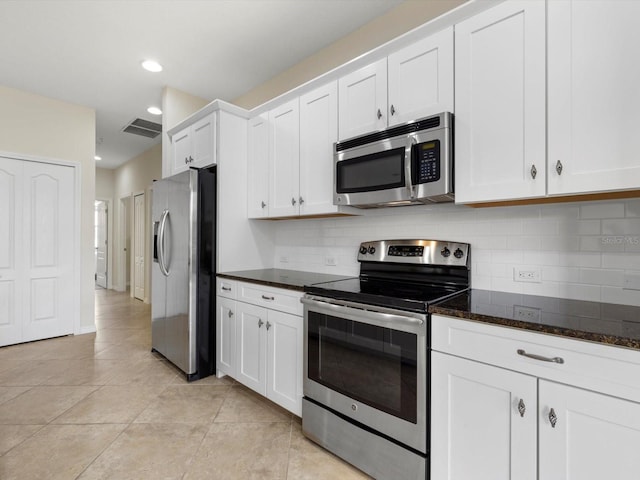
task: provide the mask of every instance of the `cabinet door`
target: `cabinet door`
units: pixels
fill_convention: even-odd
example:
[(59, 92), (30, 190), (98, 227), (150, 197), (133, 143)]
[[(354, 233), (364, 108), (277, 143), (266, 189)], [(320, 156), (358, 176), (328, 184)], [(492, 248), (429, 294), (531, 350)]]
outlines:
[(22, 342), (22, 324), (24, 316), (23, 299), (26, 288), (26, 279), (24, 273), (28, 263), (25, 257), (27, 250), (23, 240), (23, 166), (23, 162), (16, 160), (0, 157), (0, 223), (2, 227), (0, 231), (0, 347)]
[(453, 26), (394, 53), (388, 57), (388, 122), (390, 126), (446, 111), (454, 112), (454, 71)]
[(269, 194), (269, 217), (295, 216), (299, 214), (299, 121), (299, 113), (298, 98), (270, 111), (269, 116), (270, 143), (269, 148), (270, 155), (269, 160), (270, 171)]
[(192, 141), (191, 144), (191, 156), (192, 160), (189, 166), (201, 168), (211, 165), (215, 163), (215, 143), (216, 121), (216, 114), (212, 113), (204, 118), (194, 123), (191, 128)]
[(248, 128), (248, 218), (262, 218), (268, 216), (269, 192), (269, 146), (268, 113), (250, 119)]
[[(636, 480), (640, 469), (640, 457), (637, 450), (640, 443), (640, 404), (576, 388), (541, 380), (539, 385), (540, 441), (539, 460), (540, 478), (546, 480), (562, 480), (569, 479), (592, 480), (612, 479), (621, 480)], [(553, 427), (550, 419), (551, 408), (556, 419)]]
[(546, 192), (545, 177), (546, 156), (545, 141), (545, 2), (508, 1), (455, 25), (455, 92), (456, 130), (455, 143), (456, 165), (456, 203), (490, 201), (544, 196)]
[(302, 399), (303, 321), (301, 317), (275, 311), (269, 311), (267, 342), (268, 366), (266, 396), (278, 404), (297, 415), (301, 417)]
[(339, 79), (339, 139), (344, 139), (370, 132), (384, 129), (387, 125), (386, 113), (387, 109), (387, 60), (383, 59), (345, 76)]
[(216, 335), (217, 363), (217, 375), (225, 374), (236, 377), (236, 302), (230, 299), (218, 296), (217, 301)]
[(640, 2), (630, 1), (548, 1), (548, 86), (549, 194), (560, 194), (639, 189), (640, 167), (637, 144), (637, 127), (640, 123), (640, 65), (637, 60), (640, 53), (640, 39), (637, 26), (640, 15)]
[(171, 174), (175, 174), (186, 170), (189, 168), (191, 152), (191, 131), (189, 127), (187, 127), (174, 135), (172, 138), (172, 170)]
[(238, 302), (237, 306), (236, 342), (236, 354), (237, 362), (235, 379), (246, 386), (263, 395), (266, 395), (266, 334), (267, 310), (261, 307)]
[[(537, 402), (536, 378), (437, 352), (431, 352), (431, 478), (441, 480), (536, 480), (537, 444), (536, 438)], [(521, 401), (524, 408), (522, 416), (519, 407)]]
[(337, 206), (333, 205), (333, 194), (334, 170), (333, 147), (337, 139), (337, 82), (333, 82), (300, 97), (300, 215), (306, 215), (332, 213), (337, 211)]

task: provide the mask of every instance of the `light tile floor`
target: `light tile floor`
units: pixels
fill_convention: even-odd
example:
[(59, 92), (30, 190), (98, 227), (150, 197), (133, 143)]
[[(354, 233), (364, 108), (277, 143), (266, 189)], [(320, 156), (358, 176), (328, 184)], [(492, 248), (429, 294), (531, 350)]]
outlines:
[(367, 476), (303, 437), (300, 419), (230, 379), (210, 377), (190, 384), (168, 361), (150, 351), (150, 306), (121, 293), (96, 289), (96, 319), (97, 333), (66, 337), (0, 348), (0, 479), (237, 479), (363, 479)]

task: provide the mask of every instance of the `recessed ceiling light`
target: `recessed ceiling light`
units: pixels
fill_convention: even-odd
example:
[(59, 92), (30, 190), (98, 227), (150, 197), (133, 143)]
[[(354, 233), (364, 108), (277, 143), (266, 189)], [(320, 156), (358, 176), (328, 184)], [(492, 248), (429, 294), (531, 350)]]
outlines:
[(147, 112), (154, 115), (162, 115), (162, 111), (160, 108), (153, 106), (147, 108)]
[(95, 157), (94, 155), (94, 160), (97, 161), (103, 160), (102, 159), (102, 157), (96, 155)]
[(163, 70), (163, 67), (157, 62), (153, 60), (146, 60), (141, 63), (141, 64), (144, 69), (151, 72), (159, 72)]

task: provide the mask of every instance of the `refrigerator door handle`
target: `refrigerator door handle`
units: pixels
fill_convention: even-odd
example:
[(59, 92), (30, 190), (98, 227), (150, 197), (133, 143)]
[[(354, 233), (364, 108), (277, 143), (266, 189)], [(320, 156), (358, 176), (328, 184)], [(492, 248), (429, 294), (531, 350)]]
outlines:
[(169, 210), (167, 209), (163, 211), (160, 221), (159, 233), (158, 238), (158, 254), (159, 260), (158, 262), (160, 270), (164, 276), (168, 276), (169, 272), (167, 267), (165, 263), (165, 236), (166, 222), (169, 214)]

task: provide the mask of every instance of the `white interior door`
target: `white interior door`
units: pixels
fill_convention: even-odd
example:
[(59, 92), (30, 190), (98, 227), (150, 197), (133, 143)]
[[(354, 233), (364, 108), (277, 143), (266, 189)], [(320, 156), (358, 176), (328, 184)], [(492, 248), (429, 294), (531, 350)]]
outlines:
[(95, 201), (95, 235), (96, 285), (107, 289), (107, 235), (108, 231), (107, 218), (107, 203), (104, 201)]
[(144, 238), (145, 228), (145, 198), (144, 194), (139, 194), (134, 196), (134, 236), (133, 240), (134, 252), (134, 297), (144, 301), (145, 291), (144, 279), (145, 273), (145, 265), (144, 261), (145, 251), (145, 243)]
[(22, 209), (23, 203), (22, 162), (15, 160), (0, 157), (0, 226), (0, 290), (0, 346), (18, 343), (22, 340), (22, 329), (24, 281), (24, 243), (22, 237)]
[(68, 287), (74, 283), (74, 252), (80, 246), (75, 243), (74, 229), (75, 180), (73, 167), (33, 162), (23, 162), (23, 204), (22, 223), (24, 245), (26, 249), (25, 292), (22, 342), (69, 334), (73, 333), (74, 291)]

